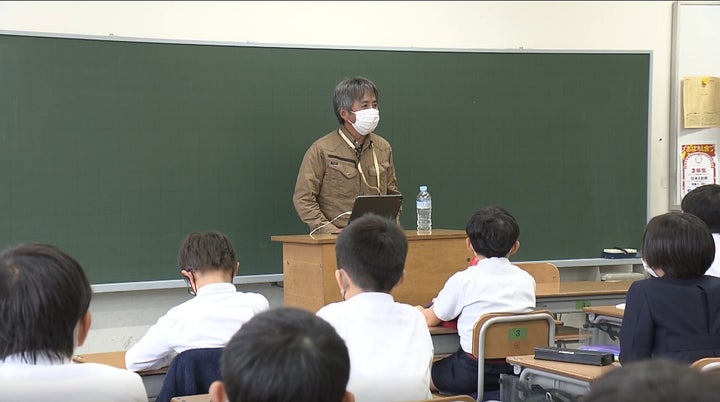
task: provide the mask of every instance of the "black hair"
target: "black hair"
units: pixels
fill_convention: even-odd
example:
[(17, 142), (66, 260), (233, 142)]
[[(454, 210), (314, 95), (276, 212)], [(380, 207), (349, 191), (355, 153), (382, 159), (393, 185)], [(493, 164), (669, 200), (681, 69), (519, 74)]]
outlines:
[(685, 364), (664, 358), (642, 360), (623, 365), (596, 379), (592, 384), (588, 394), (580, 399), (581, 402), (674, 402), (678, 401), (711, 402), (717, 401), (720, 390), (720, 381), (716, 380), (717, 374), (708, 372), (704, 373)]
[(336, 241), (335, 248), (338, 268), (345, 270), (355, 284), (364, 291), (389, 293), (399, 281), (404, 269), (408, 245), (405, 234), (395, 221), (373, 214), (366, 214), (354, 221), (342, 230)]
[(715, 244), (707, 225), (698, 217), (689, 213), (675, 212), (671, 212), (652, 218), (646, 226), (643, 237), (642, 252), (643, 258), (650, 267), (662, 269), (667, 276), (678, 278), (693, 278), (703, 276), (712, 263), (715, 257)]
[(519, 226), (516, 220), (508, 211), (501, 207), (493, 206), (489, 206), (481, 209), (474, 214), (469, 220), (466, 226), (466, 232), (475, 253), (487, 258), (498, 257), (507, 257), (519, 237), (520, 231)]
[(240, 328), (227, 344), (222, 355), (222, 376), (229, 402), (341, 402), (345, 394), (350, 371), (349, 353), (344, 342), (331, 325), (311, 312), (296, 308), (280, 307), (257, 314)]
[(75, 330), (78, 323), (88, 310), (92, 294), (90, 284), (80, 264), (72, 257), (53, 246), (41, 244), (23, 244), (4, 250), (0, 255), (0, 361), (11, 355), (17, 355), (23, 360), (34, 365), (41, 356), (53, 360), (71, 358), (75, 345)]
[(695, 188), (685, 195), (681, 203), (681, 207), (684, 212), (690, 213), (698, 217), (706, 223), (712, 233), (720, 233), (720, 185), (716, 184), (709, 184)]
[(343, 124), (344, 122), (340, 114), (340, 109), (350, 110), (354, 101), (358, 101), (362, 99), (366, 92), (370, 92), (374, 94), (377, 99), (379, 96), (379, 92), (374, 82), (364, 77), (357, 77), (350, 79), (346, 79), (337, 84), (334, 90), (333, 97), (333, 106), (335, 114), (340, 124)]
[(223, 233), (216, 231), (208, 231), (206, 232), (194, 232), (187, 235), (180, 248), (178, 256), (178, 263), (181, 270), (185, 270), (193, 272), (197, 271), (214, 270), (223, 270), (232, 272), (235, 268), (237, 263), (235, 251), (228, 237)]

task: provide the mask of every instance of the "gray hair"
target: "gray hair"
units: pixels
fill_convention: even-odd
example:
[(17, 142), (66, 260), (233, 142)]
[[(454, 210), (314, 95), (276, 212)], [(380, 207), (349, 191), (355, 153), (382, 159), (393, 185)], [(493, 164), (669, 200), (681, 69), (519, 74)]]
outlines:
[(340, 124), (343, 124), (343, 120), (340, 114), (340, 109), (350, 110), (353, 102), (362, 99), (365, 93), (371, 91), (378, 99), (378, 90), (375, 83), (366, 78), (359, 76), (351, 79), (346, 79), (337, 84), (334, 91), (333, 98), (333, 105), (336, 116)]

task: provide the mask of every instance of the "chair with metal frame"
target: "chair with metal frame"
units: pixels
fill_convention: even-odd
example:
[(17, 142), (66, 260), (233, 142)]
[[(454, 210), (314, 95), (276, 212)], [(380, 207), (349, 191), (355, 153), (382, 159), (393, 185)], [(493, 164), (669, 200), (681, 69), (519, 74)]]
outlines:
[(478, 359), (478, 374), (477, 401), (482, 401), (484, 392), (484, 379), (485, 359), (503, 359), (509, 356), (534, 354), (534, 347), (545, 347), (554, 345), (555, 321), (550, 311), (544, 310), (536, 310), (526, 313), (490, 313), (482, 315), (475, 324), (473, 331), (473, 345), (472, 355)]

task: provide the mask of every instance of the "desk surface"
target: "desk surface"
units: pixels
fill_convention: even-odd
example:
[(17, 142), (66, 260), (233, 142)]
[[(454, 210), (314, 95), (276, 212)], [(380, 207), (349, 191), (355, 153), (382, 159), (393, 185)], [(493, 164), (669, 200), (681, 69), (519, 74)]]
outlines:
[[(122, 369), (126, 369), (125, 360), (125, 351), (116, 351), (112, 352), (92, 353), (91, 354), (75, 355), (71, 359), (77, 363), (98, 363)], [(138, 374), (142, 376), (147, 376), (151, 375), (164, 374), (167, 372), (167, 367), (159, 369), (139, 371)]]
[(456, 334), (458, 333), (457, 328), (453, 328), (441, 326), (433, 326), (428, 328), (431, 335), (439, 335), (452, 334)]
[(185, 396), (180, 396), (172, 398), (170, 402), (211, 402), (211, 398), (209, 394), (201, 394), (197, 395)]
[[(308, 244), (318, 244), (335, 243), (337, 239), (338, 235), (332, 234), (316, 234), (312, 236), (306, 235), (277, 235), (271, 236), (271, 240), (276, 242)], [(405, 230), (404, 232), (409, 242), (410, 241), (432, 239), (445, 239), (466, 238), (467, 236), (464, 230), (444, 229), (433, 229), (431, 234), (417, 234), (417, 230)]]
[(582, 311), (588, 314), (593, 314), (597, 316), (604, 316), (622, 319), (624, 314), (624, 309), (620, 309), (614, 306), (594, 306), (590, 307), (584, 307)]
[(600, 376), (618, 367), (618, 362), (611, 365), (599, 366), (543, 360), (535, 359), (533, 355), (523, 355), (521, 356), (507, 356), (506, 361), (511, 364), (543, 371), (559, 375), (584, 381), (591, 382)]
[(553, 297), (578, 297), (608, 295), (622, 295), (626, 294), (629, 287), (635, 281), (631, 280), (625, 280), (621, 281), (573, 281), (553, 283), (538, 283), (536, 286), (536, 298)]

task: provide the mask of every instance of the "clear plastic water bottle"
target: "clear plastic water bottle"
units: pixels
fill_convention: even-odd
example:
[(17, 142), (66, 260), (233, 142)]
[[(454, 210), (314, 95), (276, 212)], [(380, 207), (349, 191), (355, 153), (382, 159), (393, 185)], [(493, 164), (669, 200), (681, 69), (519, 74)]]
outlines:
[(419, 186), (420, 191), (417, 196), (416, 201), (417, 225), (417, 234), (429, 234), (432, 230), (432, 207), (431, 196), (427, 190), (427, 186)]

